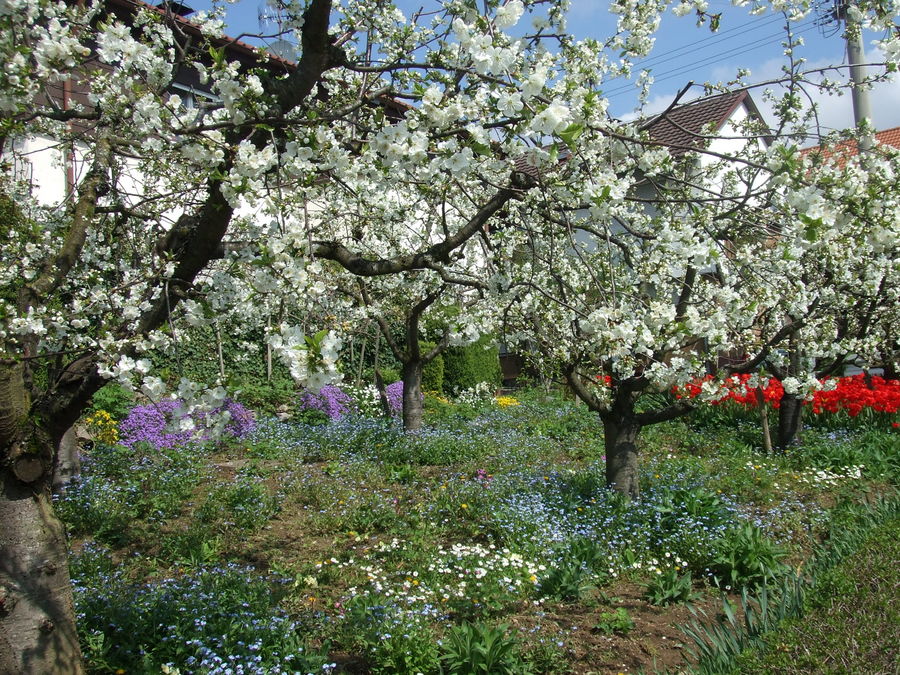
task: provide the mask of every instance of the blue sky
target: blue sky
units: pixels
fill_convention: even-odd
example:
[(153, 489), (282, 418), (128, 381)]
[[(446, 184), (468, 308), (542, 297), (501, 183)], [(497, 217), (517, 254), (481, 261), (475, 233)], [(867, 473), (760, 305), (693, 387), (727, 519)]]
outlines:
[[(718, 33), (711, 33), (706, 26), (697, 28), (694, 15), (678, 17), (670, 12), (664, 17), (652, 55), (641, 65), (651, 70), (655, 81), (646, 113), (661, 110), (687, 82), (726, 81), (732, 79), (739, 68), (749, 68), (752, 74), (748, 82), (761, 82), (777, 77), (785, 60), (782, 47), (785, 19), (781, 14), (768, 12), (756, 17), (750, 16), (746, 9), (734, 8), (729, 0), (709, 0), (709, 11), (723, 13)], [(795, 30), (807, 43), (797, 52), (813, 67), (846, 64), (845, 44), (838, 26), (833, 21), (823, 26), (812, 16), (795, 24)], [(568, 28), (577, 38), (609, 36), (615, 25), (615, 17), (608, 13), (608, 0), (572, 0)], [(870, 94), (874, 122), (877, 129), (900, 126), (900, 77), (893, 82), (879, 85)], [(811, 92), (811, 96), (820, 103), (820, 119), (825, 129), (852, 126), (853, 118), (850, 96), (830, 97)], [(227, 29), (231, 35), (258, 32), (258, 11), (265, 0), (240, 0), (228, 8)], [(614, 83), (605, 92), (611, 101), (610, 110), (614, 115), (628, 116), (637, 104), (636, 90), (626, 84)], [(416, 9), (434, 7), (436, 0), (397, 0), (396, 4), (409, 17)], [(867, 33), (865, 48), (868, 61), (879, 61), (879, 54), (872, 42), (883, 36)], [(195, 9), (209, 8), (208, 0), (188, 0)], [(759, 93), (755, 93), (754, 98), (766, 112)]]

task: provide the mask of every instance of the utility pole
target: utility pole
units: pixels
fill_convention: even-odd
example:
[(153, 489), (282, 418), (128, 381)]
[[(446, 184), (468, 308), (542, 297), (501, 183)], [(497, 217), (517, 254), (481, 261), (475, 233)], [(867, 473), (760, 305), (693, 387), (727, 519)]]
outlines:
[[(868, 89), (864, 87), (865, 73), (864, 65), (865, 60), (861, 26), (849, 9), (855, 0), (836, 0), (836, 11), (838, 19), (844, 21), (845, 29), (846, 48), (852, 85), (851, 91), (855, 123), (858, 129), (863, 120), (872, 120)], [(867, 151), (871, 149), (871, 140), (868, 136), (860, 139), (859, 146), (860, 151)]]

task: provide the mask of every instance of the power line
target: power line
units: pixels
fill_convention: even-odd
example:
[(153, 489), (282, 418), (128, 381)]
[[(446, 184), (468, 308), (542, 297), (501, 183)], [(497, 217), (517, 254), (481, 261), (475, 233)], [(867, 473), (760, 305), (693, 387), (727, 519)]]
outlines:
[[(714, 63), (726, 56), (739, 56), (763, 47), (780, 42), (784, 38), (783, 34), (778, 34), (777, 38), (773, 35), (740, 45), (737, 49), (730, 48), (726, 50), (717, 52), (707, 57), (654, 75), (654, 83), (679, 77), (700, 67)], [(630, 91), (634, 88), (634, 83), (625, 83), (604, 92), (608, 99)], [(798, 35), (809, 32), (817, 28), (815, 20), (800, 25), (804, 27), (792, 31), (793, 35)]]
[(783, 21), (783, 17), (777, 16), (771, 16), (757, 21), (752, 20), (746, 23), (712, 35), (687, 45), (682, 46), (662, 54), (658, 53), (640, 62), (641, 67), (678, 56), (683, 52), (688, 52), (705, 49), (721, 41), (730, 40), (730, 36), (735, 33), (745, 33), (764, 28)]

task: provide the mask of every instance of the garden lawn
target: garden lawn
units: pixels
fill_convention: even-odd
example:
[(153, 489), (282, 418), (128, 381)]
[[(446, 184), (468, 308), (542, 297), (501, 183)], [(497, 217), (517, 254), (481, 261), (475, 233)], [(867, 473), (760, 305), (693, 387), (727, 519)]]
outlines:
[(766, 636), (766, 647), (745, 654), (740, 658), (736, 672), (747, 675), (768, 675), (775, 672), (784, 675), (829, 674), (894, 675), (900, 671), (900, 613), (898, 605), (898, 589), (900, 585), (900, 519), (895, 518), (874, 530), (857, 552), (843, 561), (820, 580), (808, 603), (807, 613), (803, 618), (781, 626), (777, 632)]
[(641, 500), (631, 503), (605, 488), (602, 428), (595, 416), (572, 402), (525, 391), (514, 398), (457, 404), (428, 400), (427, 429), (406, 435), (397, 423), (351, 413), (321, 424), (260, 417), (252, 431), (222, 443), (97, 445), (88, 452), (83, 475), (57, 503), (72, 540), (72, 570), (83, 649), (92, 673), (271, 673), (472, 673), (631, 673), (686, 669), (690, 642), (679, 628), (701, 609), (714, 617), (725, 597), (776, 585), (802, 567), (829, 529), (834, 508), (895, 493), (900, 436), (885, 416), (830, 421), (808, 430), (801, 445), (786, 455), (763, 456), (754, 418), (744, 410), (722, 408), (645, 430), (641, 439)]

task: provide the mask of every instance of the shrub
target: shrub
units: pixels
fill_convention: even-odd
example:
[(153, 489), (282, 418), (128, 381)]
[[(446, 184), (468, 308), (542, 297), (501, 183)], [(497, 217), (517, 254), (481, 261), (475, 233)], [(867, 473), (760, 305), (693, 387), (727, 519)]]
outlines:
[(122, 420), (128, 413), (133, 406), (135, 401), (133, 393), (114, 382), (109, 382), (94, 394), (91, 400), (91, 409), (96, 412), (101, 410), (105, 411), (111, 416), (113, 420)]
[[(424, 391), (429, 391), (441, 393), (444, 391), (445, 383), (445, 361), (444, 354), (440, 353), (433, 360), (423, 366), (421, 386)], [(423, 354), (434, 348), (435, 344), (430, 342), (420, 342), (420, 348)]]
[(235, 396), (240, 402), (261, 414), (268, 415), (273, 415), (280, 406), (294, 403), (295, 387), (293, 380), (283, 379), (274, 379), (270, 381), (259, 382), (252, 380), (241, 382), (230, 388), (236, 392)]
[(458, 392), (472, 388), (481, 382), (487, 382), (493, 385), (498, 385), (501, 380), (501, 372), (499, 358), (499, 351), (494, 337), (488, 335), (481, 338), (476, 342), (466, 346), (448, 348), (444, 354), (443, 373), (444, 384), (447, 391)]
[(106, 410), (98, 409), (83, 420), (86, 426), (93, 439), (98, 442), (108, 445), (115, 445), (119, 439), (119, 434), (117, 422)]
[(450, 630), (444, 641), (444, 653), (441, 657), (445, 672), (451, 675), (469, 675), (482, 673), (496, 675), (522, 675), (527, 672), (527, 667), (522, 660), (518, 642), (507, 633), (508, 626), (504, 624), (493, 628), (481, 623), (465, 623)]

